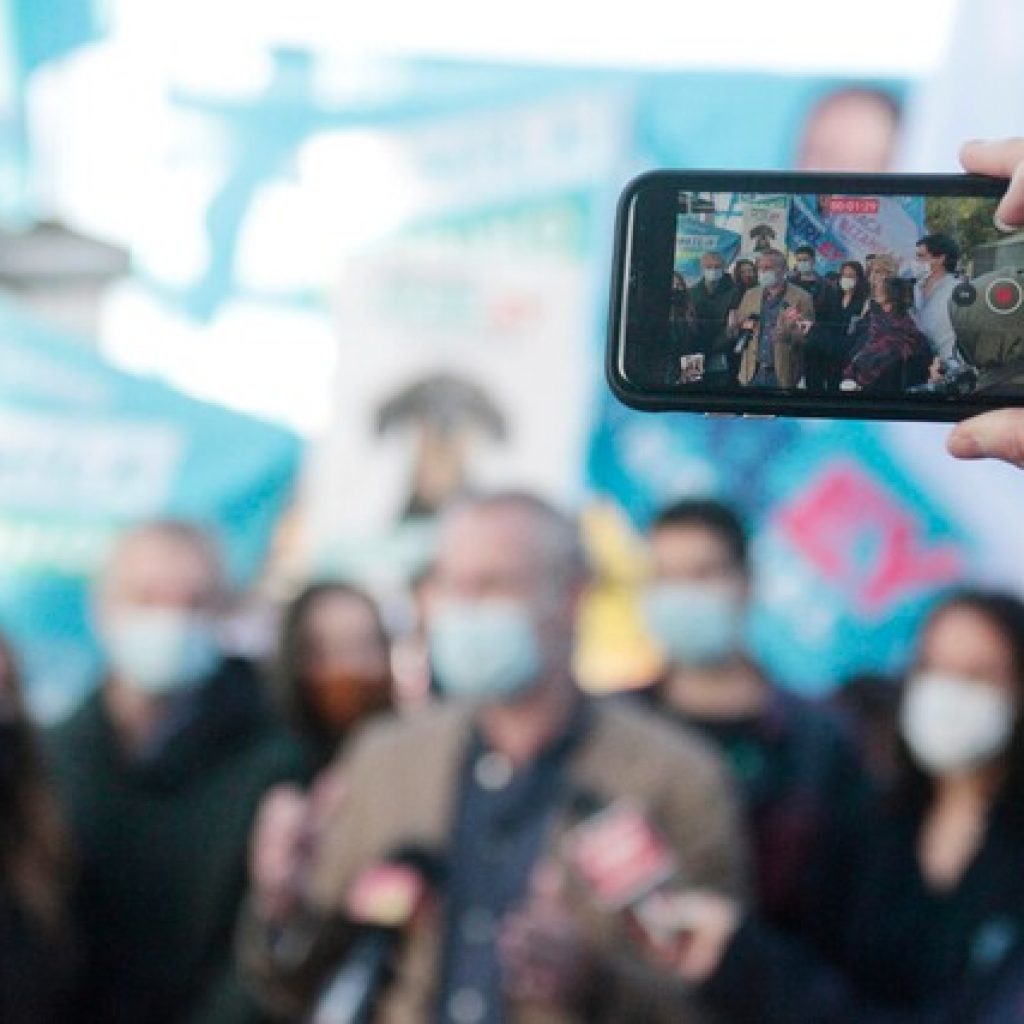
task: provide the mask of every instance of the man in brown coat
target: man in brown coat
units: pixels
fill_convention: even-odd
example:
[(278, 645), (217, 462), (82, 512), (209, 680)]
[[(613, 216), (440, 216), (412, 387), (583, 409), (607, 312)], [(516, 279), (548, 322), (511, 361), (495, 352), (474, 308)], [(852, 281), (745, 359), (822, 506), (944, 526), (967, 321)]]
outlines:
[(814, 320), (814, 305), (809, 293), (786, 280), (788, 267), (785, 255), (777, 250), (766, 250), (757, 256), (758, 286), (748, 289), (735, 312), (731, 314), (729, 332), (735, 338), (748, 329), (753, 334), (740, 355), (739, 384), (787, 388), (797, 388), (803, 375), (803, 349), (808, 331)]
[(243, 971), (266, 1005), (286, 1016), (307, 1013), (319, 988), (346, 954), (344, 907), (354, 881), (401, 846), (435, 850), (447, 864), (443, 883), (407, 930), (390, 984), (372, 1018), (381, 1024), (452, 1024), (699, 1021), (671, 979), (642, 964), (631, 951), (624, 915), (602, 908), (562, 860), (566, 886), (546, 899), (539, 882), (565, 855), (567, 834), (597, 807), (630, 797), (669, 843), (683, 882), (733, 894), (743, 888), (745, 856), (733, 793), (719, 759), (698, 739), (641, 712), (581, 696), (571, 673), (576, 606), (586, 580), (575, 525), (546, 504), (527, 495), (506, 494), (470, 501), (451, 512), (442, 531), (429, 619), (433, 668), (448, 699), (438, 708), (370, 728), (350, 746), (336, 770), (345, 789), (339, 805), (318, 826), (307, 862), (300, 853), (309, 829), (296, 796), (268, 804), (253, 842), (253, 889), (239, 936)]

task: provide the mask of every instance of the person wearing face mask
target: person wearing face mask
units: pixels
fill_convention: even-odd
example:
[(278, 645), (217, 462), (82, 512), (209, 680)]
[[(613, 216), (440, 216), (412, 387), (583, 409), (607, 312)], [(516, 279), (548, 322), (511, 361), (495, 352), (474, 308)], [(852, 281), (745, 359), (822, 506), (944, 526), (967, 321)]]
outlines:
[(803, 378), (803, 349), (808, 331), (815, 318), (813, 301), (808, 293), (786, 279), (788, 266), (785, 255), (779, 251), (770, 249), (757, 254), (758, 285), (749, 289), (728, 319), (728, 337), (735, 341), (744, 332), (753, 332), (741, 354), (739, 368), (739, 384), (768, 387), (796, 388)]
[(653, 577), (643, 596), (643, 607), (649, 630), (663, 651), (666, 665), (662, 679), (639, 696), (643, 702), (684, 727), (698, 730), (722, 750), (740, 785), (755, 853), (755, 904), (768, 921), (799, 932), (813, 910), (811, 867), (842, 841), (864, 799), (867, 785), (849, 737), (832, 717), (773, 686), (746, 648), (746, 624), (752, 585), (747, 535), (738, 517), (728, 506), (710, 499), (683, 499), (661, 510), (648, 532)]
[(816, 253), (813, 247), (808, 245), (803, 245), (794, 250), (794, 263), (792, 272), (788, 275), (788, 280), (809, 294), (814, 302), (817, 303), (825, 286), (825, 279), (816, 270)]
[(701, 258), (701, 279), (691, 291), (694, 308), (695, 351), (704, 354), (706, 362), (705, 381), (710, 384), (727, 384), (731, 378), (728, 359), (732, 347), (726, 333), (729, 312), (738, 304), (737, 290), (730, 275), (725, 270), (724, 256), (717, 252), (705, 252)]
[(354, 585), (339, 580), (314, 583), (303, 589), (284, 611), (275, 676), (285, 716), (308, 751), (317, 771), (327, 766), (353, 730), (370, 717), (392, 709), (392, 688), (389, 640), (379, 608), (370, 595)]
[(71, 922), (69, 897), (74, 865), (66, 824), (60, 814), (38, 737), (25, 712), (15, 651), (0, 634), (0, 825), (4, 836), (0, 849), (0, 1019), (9, 1024), (36, 1024), (43, 1021), (59, 1023), (66, 1019), (78, 960)]
[(876, 273), (872, 295), (874, 306), (865, 321), (866, 337), (853, 354), (843, 372), (842, 390), (861, 390), (896, 393), (924, 384), (928, 379), (934, 357), (927, 338), (919, 328), (910, 314), (904, 281), (895, 277), (880, 278)]
[(733, 264), (731, 274), (737, 293), (737, 306), (739, 301), (746, 292), (757, 284), (757, 270), (753, 261), (746, 258), (738, 258)]
[[(393, 979), (371, 1017), (381, 1024), (535, 1022), (690, 1022), (704, 1019), (678, 1004), (673, 984), (624, 950), (626, 921), (579, 891), (562, 916), (537, 903), (534, 870), (564, 849), (571, 831), (600, 807), (626, 797), (638, 802), (665, 838), (686, 877), (734, 895), (743, 887), (744, 848), (724, 765), (697, 737), (677, 732), (644, 712), (586, 698), (574, 683), (572, 664), (576, 610), (588, 577), (575, 523), (544, 502), (525, 493), (504, 493), (465, 501), (447, 513), (432, 574), (428, 626), (432, 663), (444, 700), (429, 708), (367, 727), (347, 746), (336, 770), (344, 780), (345, 794), (308, 849), (309, 830), (294, 815), (264, 820), (254, 840), (253, 886), (241, 929), (240, 956), (250, 985), (278, 1014), (299, 1016), (306, 1012), (318, 981), (315, 965), (340, 963), (347, 949), (343, 934), (331, 949), (329, 923), (338, 920), (354, 878), (400, 845), (414, 844), (445, 856), (441, 888), (411, 923), (394, 966)], [(543, 962), (526, 972), (517, 957), (539, 951)], [(509, 930), (533, 937), (529, 944), (508, 940)], [(543, 985), (526, 981), (547, 971)], [(282, 954), (298, 945), (304, 955)]]
[(869, 288), (864, 269), (858, 261), (850, 260), (841, 265), (837, 286), (824, 288), (817, 303), (816, 322), (808, 335), (806, 351), (806, 367), (807, 387), (812, 390), (834, 391), (838, 389), (842, 373), (849, 357), (851, 321), (862, 313), (869, 296)]
[(923, 237), (917, 241), (912, 271), (914, 279), (914, 318), (921, 330), (928, 338), (935, 356), (943, 366), (957, 360), (955, 331), (951, 321), (950, 304), (957, 281), (955, 273), (960, 254), (956, 243), (947, 234), (935, 233)]
[[(821, 929), (830, 939), (825, 958), (785, 938), (719, 897), (690, 893), (676, 904), (675, 913), (686, 925), (688, 938), (675, 949), (677, 969), (725, 1019), (741, 1024), (776, 1020), (794, 1024), (918, 1024), (1005, 1024), (1022, 1019), (1019, 998), (1024, 948), (1024, 876), (1020, 869), (1024, 840), (1024, 604), (1015, 595), (972, 590), (950, 595), (933, 610), (920, 635), (916, 661), (904, 686), (898, 718), (902, 744), (900, 783), (894, 794), (865, 816), (860, 832), (830, 864), (831, 897), (818, 904)], [(1006, 997), (1017, 993), (1015, 1011)]]
[(81, 863), (73, 900), (85, 956), (82, 985), (75, 999), (75, 1021), (163, 1024), (259, 1020), (258, 1011), (243, 994), (233, 968), (230, 938), (245, 884), (248, 833), (260, 797), (274, 782), (305, 777), (304, 758), (263, 706), (257, 675), (247, 663), (221, 656), (215, 622), (224, 587), (219, 558), (211, 539), (197, 526), (169, 519), (135, 526), (117, 540), (97, 588), (94, 622), (108, 666), (102, 684), (68, 720), (53, 729), (48, 740), (58, 791), (68, 815)]

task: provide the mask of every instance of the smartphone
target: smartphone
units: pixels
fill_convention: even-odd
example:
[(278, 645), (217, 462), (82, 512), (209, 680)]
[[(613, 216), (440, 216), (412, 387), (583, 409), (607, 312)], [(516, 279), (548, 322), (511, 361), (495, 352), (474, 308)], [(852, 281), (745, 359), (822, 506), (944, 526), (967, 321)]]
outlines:
[(781, 415), (955, 421), (990, 408), (1024, 404), (1024, 231), (1009, 235), (995, 229), (993, 217), (1006, 182), (968, 175), (851, 175), (704, 171), (656, 171), (629, 183), (618, 205), (606, 364), (609, 385), (621, 401), (634, 408), (755, 416)]

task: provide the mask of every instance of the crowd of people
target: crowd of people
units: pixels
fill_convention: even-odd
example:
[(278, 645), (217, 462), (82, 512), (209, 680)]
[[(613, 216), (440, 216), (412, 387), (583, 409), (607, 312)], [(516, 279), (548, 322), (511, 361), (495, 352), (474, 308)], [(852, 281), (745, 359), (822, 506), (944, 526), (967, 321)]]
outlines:
[[(643, 617), (665, 656), (661, 675), (642, 690), (602, 698), (585, 693), (573, 677), (574, 625), (590, 576), (575, 521), (535, 495), (506, 492), (461, 499), (444, 515), (430, 571), (417, 584), (430, 686), (412, 703), (394, 686), (392, 637), (372, 594), (345, 580), (311, 584), (283, 608), (274, 659), (265, 665), (228, 655), (218, 627), (227, 593), (218, 545), (197, 525), (170, 519), (139, 523), (118, 538), (95, 585), (94, 623), (107, 666), (93, 693), (67, 720), (44, 732), (29, 721), (20, 689), (17, 650), (0, 640), (0, 746), (4, 815), (0, 856), (0, 1019), (15, 1024), (252, 1024), (273, 1020), (404, 1022), (718, 1022), (724, 1024), (1013, 1024), (1024, 1016), (1024, 600), (975, 587), (941, 595), (916, 635), (903, 681), (859, 680), (829, 705), (797, 698), (764, 671), (747, 646), (745, 627), (754, 583), (749, 534), (733, 509), (713, 499), (686, 498), (662, 508), (648, 529), (651, 572), (642, 592)], [(701, 341), (712, 350), (758, 305), (777, 338), (794, 329), (780, 301), (852, 323), (865, 295), (891, 319), (901, 316), (886, 260), (844, 265), (835, 295), (804, 252), (788, 277), (783, 256), (764, 252), (739, 304), (725, 300), (755, 268), (737, 267), (732, 283), (710, 253), (694, 300), (719, 311)], [(958, 458), (994, 456), (1024, 467), (1024, 414), (1006, 409), (958, 426), (948, 445)], [(843, 360), (787, 366), (758, 341), (723, 365), (751, 381), (833, 374)], [(968, 147), (965, 161), (976, 171), (1024, 166), (1024, 144)], [(937, 295), (951, 254), (931, 237), (918, 247)], [(1000, 211), (1008, 222), (1024, 223), (1024, 180), (1018, 175)]]
[(733, 385), (806, 390), (823, 394), (856, 391), (888, 395), (910, 391), (937, 391), (954, 386), (968, 368), (958, 348), (950, 310), (961, 253), (951, 236), (935, 232), (919, 238), (912, 267), (903, 267), (895, 254), (881, 253), (843, 262), (839, 268), (821, 274), (813, 246), (799, 246), (789, 259), (781, 250), (768, 248), (757, 253), (755, 260), (739, 258), (728, 271), (721, 253), (707, 252), (701, 256), (701, 279), (691, 288), (680, 273), (673, 277), (670, 340), (676, 383), (698, 383), (719, 387)]
[[(66, 721), (38, 736), (20, 703), (15, 651), (0, 647), (7, 778), (0, 1018), (16, 1022), (255, 1022), (275, 1020), (490, 1021), (981, 1021), (1024, 960), (1024, 817), (1024, 602), (1008, 595), (968, 589), (942, 598), (922, 629), (907, 680), (881, 716), (798, 698), (769, 677), (746, 647), (744, 626), (754, 585), (749, 536), (734, 510), (714, 499), (682, 499), (662, 509), (649, 528), (651, 576), (642, 593), (643, 616), (664, 654), (664, 672), (643, 689), (613, 696), (588, 696), (573, 679), (574, 624), (589, 575), (574, 521), (538, 498), (512, 491), (462, 500), (445, 515), (424, 601), (432, 687), (417, 707), (396, 696), (386, 624), (371, 594), (346, 581), (309, 585), (282, 610), (274, 662), (258, 666), (223, 653), (216, 627), (225, 585), (216, 546), (199, 527), (173, 520), (143, 523), (121, 536), (96, 587), (95, 621), (109, 667), (94, 694)], [(386, 865), (419, 873), (423, 891), (397, 934), (370, 1016), (328, 1016), (337, 978), (360, 954), (367, 927), (352, 895)], [(630, 807), (673, 868), (646, 879), (632, 841), (610, 822)], [(608, 896), (620, 873), (633, 881), (626, 898)], [(892, 682), (864, 684), (880, 698), (897, 692)], [(598, 853), (577, 854), (589, 833), (599, 836)]]

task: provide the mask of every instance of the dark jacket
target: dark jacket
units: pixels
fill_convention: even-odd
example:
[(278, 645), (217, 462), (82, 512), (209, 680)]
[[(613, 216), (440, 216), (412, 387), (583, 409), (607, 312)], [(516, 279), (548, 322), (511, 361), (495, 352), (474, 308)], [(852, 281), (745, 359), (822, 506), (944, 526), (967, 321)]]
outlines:
[(863, 390), (897, 392), (926, 382), (932, 354), (927, 337), (920, 331), (909, 314), (896, 314), (877, 309), (868, 316), (866, 325), (867, 339), (852, 357), (843, 376), (855, 381)]
[(0, 893), (0, 1020), (5, 1024), (51, 1024), (67, 1020), (70, 1006), (71, 984), (77, 964), (70, 938), (66, 940), (45, 933), (7, 893)]
[(231, 660), (199, 692), (193, 714), (153, 759), (142, 764), (124, 756), (99, 691), (49, 737), (56, 784), (70, 819), (82, 866), (74, 905), (87, 957), (84, 989), (76, 1000), (76, 1021), (110, 1024), (241, 1022), (259, 1018), (235, 981), (231, 953), (234, 922), (247, 882), (247, 849), (251, 823), (260, 798), (272, 783), (305, 777), (302, 756), (262, 709), (256, 678), (246, 664)]
[(720, 967), (705, 989), (704, 997), (733, 1024), (940, 1024), (1011, 1023), (1024, 1017), (993, 1015), (1000, 1003), (1013, 1006), (1016, 993), (1024, 994), (1020, 981), (1024, 943), (1024, 874), (1021, 870), (1022, 833), (1011, 808), (997, 809), (980, 850), (955, 890), (938, 895), (925, 885), (916, 856), (920, 819), (903, 813), (882, 813), (865, 818), (859, 842), (848, 843), (845, 858), (838, 853), (830, 869), (831, 885), (820, 904), (821, 947), (830, 949), (825, 958), (749, 921), (734, 938)]
[[(459, 702), (447, 702), (406, 717), (371, 725), (348, 745), (338, 766), (347, 784), (345, 799), (322, 832), (306, 887), (309, 921), (297, 923), (301, 941), (286, 939), (292, 928), (269, 928), (250, 909), (243, 917), (239, 936), (240, 958), (248, 981), (284, 1019), (301, 1019), (321, 981), (345, 954), (344, 940), (335, 945), (329, 929), (359, 873), (403, 845), (443, 851), (450, 846), (467, 750), (474, 734), (475, 709)], [(745, 853), (727, 773), (716, 755), (697, 737), (671, 727), (640, 711), (608, 703), (597, 706), (581, 741), (574, 747), (564, 770), (565, 795), (560, 797), (542, 845), (542, 856), (557, 856), (579, 819), (571, 794), (595, 794), (610, 803), (627, 796), (639, 802), (661, 831), (692, 884), (736, 895), (744, 888)], [(603, 967), (591, 980), (595, 1007), (584, 1019), (588, 1022), (689, 1024), (704, 1019), (680, 1002), (676, 985), (668, 975), (646, 968), (636, 957), (623, 916), (598, 906), (579, 886), (568, 885), (571, 914)], [(436, 1004), (443, 946), (444, 891), (413, 920), (395, 967), (393, 981), (371, 1018), (378, 1024), (425, 1024)], [(508, 1010), (507, 1020), (513, 1024), (566, 1024), (566, 1014), (544, 1006), (522, 1004)], [(281, 946), (301, 948), (301, 955), (279, 956)]]
[(709, 288), (703, 278), (691, 290), (694, 313), (694, 351), (703, 353), (707, 356), (724, 353), (732, 346), (726, 336), (726, 323), (729, 312), (739, 304), (739, 293), (729, 276), (725, 275), (713, 288)]
[(809, 346), (818, 349), (844, 366), (850, 353), (853, 341), (850, 335), (851, 323), (854, 319), (862, 314), (864, 306), (864, 296), (853, 297), (847, 305), (843, 304), (844, 293), (837, 287), (828, 287), (823, 290), (818, 300), (816, 321), (809, 338)]
[(851, 741), (836, 718), (806, 701), (774, 689), (765, 710), (759, 717), (730, 722), (697, 719), (666, 709), (659, 685), (644, 692), (640, 699), (654, 710), (659, 708), (684, 726), (695, 729), (716, 745), (731, 767), (739, 787), (754, 852), (755, 901), (760, 914), (773, 924), (805, 935), (808, 921), (814, 919), (821, 874), (817, 864), (830, 858), (834, 849), (842, 849), (850, 832), (857, 827), (859, 815), (868, 798), (868, 785)]

